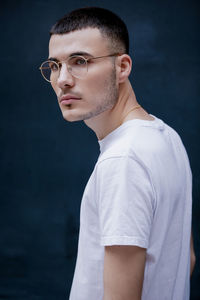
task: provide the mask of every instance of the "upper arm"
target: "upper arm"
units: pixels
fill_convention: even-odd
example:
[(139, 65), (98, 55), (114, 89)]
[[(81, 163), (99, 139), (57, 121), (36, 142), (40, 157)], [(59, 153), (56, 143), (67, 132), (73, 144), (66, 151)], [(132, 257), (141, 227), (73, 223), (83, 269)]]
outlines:
[(148, 247), (155, 206), (155, 198), (154, 191), (149, 172), (140, 162), (127, 156), (103, 161), (99, 164), (97, 169), (98, 187), (98, 199), (97, 197), (100, 229), (100, 244), (105, 247), (104, 266), (104, 296), (103, 300), (141, 300), (146, 254), (146, 250)]
[(140, 300), (141, 298), (143, 282), (144, 274), (145, 263), (146, 253), (146, 249), (135, 246), (105, 246), (104, 267), (104, 296), (103, 300), (113, 300), (111, 299), (120, 300)]

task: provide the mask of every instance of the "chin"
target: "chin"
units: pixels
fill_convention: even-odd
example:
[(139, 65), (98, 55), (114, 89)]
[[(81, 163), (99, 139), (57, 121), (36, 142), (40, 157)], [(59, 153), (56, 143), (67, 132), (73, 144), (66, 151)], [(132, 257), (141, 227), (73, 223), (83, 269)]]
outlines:
[(63, 118), (67, 121), (69, 122), (82, 121), (82, 119), (75, 115), (76, 114), (71, 113), (68, 111), (62, 111)]

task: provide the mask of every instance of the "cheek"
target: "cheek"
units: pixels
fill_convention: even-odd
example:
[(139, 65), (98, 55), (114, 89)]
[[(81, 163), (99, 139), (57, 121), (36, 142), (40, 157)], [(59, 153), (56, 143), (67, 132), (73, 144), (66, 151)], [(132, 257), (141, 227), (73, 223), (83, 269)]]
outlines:
[[(109, 77), (104, 74), (106, 73), (101, 73), (103, 74), (97, 74), (92, 76), (88, 76), (87, 80), (88, 84), (87, 83), (87, 88), (85, 88), (85, 90), (89, 96), (97, 98), (95, 97), (98, 97), (96, 96), (103, 93), (105, 88), (107, 84), (108, 78)], [(84, 86), (83, 87), (84, 89)]]
[(90, 80), (88, 85), (84, 87), (82, 91), (83, 91), (83, 95), (85, 99), (85, 100), (90, 106), (91, 107), (98, 105), (101, 101), (103, 88), (102, 79), (95, 79), (97, 80), (91, 79), (93, 80)]

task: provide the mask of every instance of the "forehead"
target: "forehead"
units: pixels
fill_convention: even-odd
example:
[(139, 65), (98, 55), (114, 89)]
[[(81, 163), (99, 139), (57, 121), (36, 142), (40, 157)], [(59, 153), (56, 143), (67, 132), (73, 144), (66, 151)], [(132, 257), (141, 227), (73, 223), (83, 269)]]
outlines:
[(81, 51), (89, 53), (92, 55), (106, 55), (108, 51), (108, 42), (106, 38), (102, 36), (99, 30), (95, 28), (88, 28), (86, 29), (78, 30), (70, 33), (59, 35), (56, 34), (51, 36), (49, 44), (49, 57), (55, 57), (60, 59), (64, 59), (71, 54), (77, 52), (81, 52)]

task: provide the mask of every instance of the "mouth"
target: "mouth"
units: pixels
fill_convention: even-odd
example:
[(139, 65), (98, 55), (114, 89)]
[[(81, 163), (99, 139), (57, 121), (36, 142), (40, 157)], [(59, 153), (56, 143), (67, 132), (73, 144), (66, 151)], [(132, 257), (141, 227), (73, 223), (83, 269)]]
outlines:
[(76, 102), (80, 100), (81, 100), (81, 98), (71, 94), (66, 94), (68, 95), (63, 95), (59, 100), (60, 104), (67, 105), (74, 103), (72, 102)]

